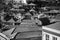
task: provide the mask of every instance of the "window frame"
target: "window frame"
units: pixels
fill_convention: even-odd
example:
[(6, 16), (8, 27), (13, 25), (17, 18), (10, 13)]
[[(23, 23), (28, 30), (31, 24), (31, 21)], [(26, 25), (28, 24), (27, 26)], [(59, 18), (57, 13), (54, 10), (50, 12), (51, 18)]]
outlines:
[(49, 40), (49, 36), (50, 35), (46, 34), (46, 40)]
[(57, 40), (57, 37), (53, 37), (52, 40)]

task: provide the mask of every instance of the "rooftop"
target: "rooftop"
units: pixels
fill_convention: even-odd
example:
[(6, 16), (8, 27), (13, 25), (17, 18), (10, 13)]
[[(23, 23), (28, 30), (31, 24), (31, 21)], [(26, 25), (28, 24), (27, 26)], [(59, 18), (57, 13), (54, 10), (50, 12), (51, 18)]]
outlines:
[(58, 22), (47, 26), (48, 28), (57, 29), (55, 30), (60, 30), (60, 22)]
[(10, 29), (16, 27), (15, 31), (13, 32), (22, 32), (33, 31), (39, 31), (40, 30), (41, 32), (42, 28), (43, 27), (38, 27), (37, 25), (33, 24), (27, 24), (29, 25), (25, 24), (22, 24), (18, 25), (10, 25), (4, 28), (6, 28)]
[(38, 37), (42, 35), (41, 31), (42, 29), (43, 28), (36, 26), (38, 25), (32, 24), (27, 24), (29, 25), (25, 24), (23, 24), (14, 26), (12, 25), (7, 27), (11, 28), (9, 29), (16, 27), (16, 28), (13, 32), (13, 33), (18, 32), (17, 36), (15, 37), (18, 38), (27, 38), (34, 37)]

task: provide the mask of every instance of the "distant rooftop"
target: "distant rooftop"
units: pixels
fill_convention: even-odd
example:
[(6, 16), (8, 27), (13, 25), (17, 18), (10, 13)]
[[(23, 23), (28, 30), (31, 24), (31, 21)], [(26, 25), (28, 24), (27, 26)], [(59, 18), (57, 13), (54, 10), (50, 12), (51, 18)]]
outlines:
[(55, 30), (60, 30), (60, 22), (58, 22), (47, 26), (48, 28), (57, 29)]

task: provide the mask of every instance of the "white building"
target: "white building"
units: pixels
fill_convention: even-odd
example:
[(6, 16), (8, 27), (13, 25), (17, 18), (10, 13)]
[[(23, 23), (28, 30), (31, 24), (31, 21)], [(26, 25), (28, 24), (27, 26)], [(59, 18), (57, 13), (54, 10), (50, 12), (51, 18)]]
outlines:
[(26, 0), (12, 0), (15, 1), (18, 3), (21, 3), (19, 2), (24, 3), (26, 4), (27, 3)]
[(10, 1), (20, 3), (20, 2), (23, 3), (27, 4), (27, 1), (25, 0), (4, 0), (5, 3), (9, 3)]
[(43, 26), (42, 29), (43, 29), (42, 34), (42, 40), (60, 40), (60, 22), (58, 22), (47, 26)]

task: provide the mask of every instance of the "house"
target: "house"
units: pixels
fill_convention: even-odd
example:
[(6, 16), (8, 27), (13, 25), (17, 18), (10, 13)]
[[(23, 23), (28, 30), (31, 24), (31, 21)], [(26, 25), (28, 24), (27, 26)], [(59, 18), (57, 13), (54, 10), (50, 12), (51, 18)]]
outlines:
[[(27, 38), (31, 38), (38, 37), (43, 37), (41, 36), (42, 34), (41, 28), (40, 28), (35, 25), (31, 26), (32, 25), (26, 25), (23, 24), (19, 25), (12, 25), (14, 26), (10, 25), (11, 28), (15, 27), (16, 28), (13, 33), (18, 32), (15, 38), (18, 39), (24, 38), (22, 39)], [(40, 38), (40, 39), (41, 39), (42, 38)]]
[(7, 5), (8, 3), (14, 1), (12, 0), (4, 0), (4, 1)]
[(10, 40), (14, 38), (17, 33), (18, 32), (11, 34), (16, 28), (14, 28), (16, 27), (12, 28), (8, 30), (2, 32), (2, 34), (0, 31), (0, 40)]
[(15, 22), (12, 18), (8, 21), (6, 22), (13, 22), (14, 23)]
[(42, 40), (60, 40), (60, 22), (58, 22), (47, 26), (43, 26), (42, 29), (43, 30), (42, 33)]
[(26, 0), (12, 0), (18, 3), (21, 3), (19, 2), (23, 3), (27, 3)]

